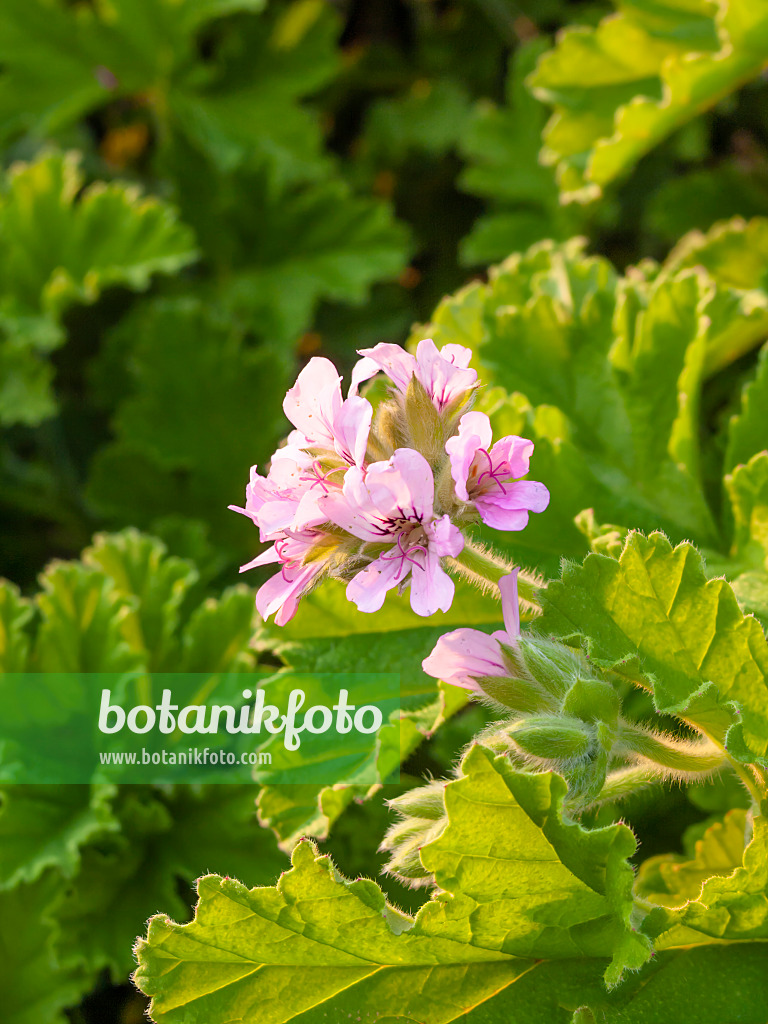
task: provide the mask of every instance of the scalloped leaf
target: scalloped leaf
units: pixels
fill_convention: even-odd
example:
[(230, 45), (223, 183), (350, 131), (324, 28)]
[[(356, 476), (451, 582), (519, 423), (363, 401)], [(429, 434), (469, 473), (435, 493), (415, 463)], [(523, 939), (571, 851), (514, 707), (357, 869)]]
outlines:
[[(426, 862), (433, 862), (437, 883), (452, 890), (438, 892), (413, 919), (386, 905), (383, 893), (372, 881), (345, 882), (311, 843), (303, 842), (294, 850), (292, 870), (283, 875), (275, 889), (251, 889), (215, 876), (199, 881), (200, 901), (194, 922), (181, 927), (160, 916), (151, 922), (147, 942), (139, 942), (137, 982), (153, 999), (151, 1012), (157, 1024), (196, 1019), (218, 1024), (231, 1020), (282, 1022), (297, 1019), (320, 1019), (320, 1009), (338, 1020), (348, 1011), (381, 1019), (403, 1016), (430, 1023), (451, 1020), (481, 1003), (504, 1011), (510, 985), (513, 991), (507, 1009), (514, 1009), (516, 979), (537, 967), (528, 957), (616, 956), (608, 977), (615, 982), (624, 966), (639, 967), (649, 955), (647, 941), (629, 929), (632, 872), (625, 858), (636, 848), (633, 834), (622, 824), (590, 832), (558, 816), (566, 784), (551, 773), (533, 776), (513, 771), (503, 759), (476, 745), (463, 760), (464, 776), (445, 787), (449, 822), (442, 836), (422, 852)], [(553, 888), (558, 894), (556, 909), (550, 904)]]
[(438, 345), (454, 343), (472, 347), (481, 376), (501, 386), (484, 391), (478, 405), (492, 417), (495, 432), (530, 437), (537, 444), (531, 471), (559, 499), (518, 534), (483, 533), (488, 543), (506, 547), (518, 561), (555, 574), (561, 557), (582, 557), (586, 540), (573, 521), (584, 509), (592, 508), (599, 521), (647, 530), (662, 528), (676, 541), (691, 537), (696, 543), (725, 552), (728, 544), (709, 506), (702, 480), (701, 451), (700, 395), (705, 378), (760, 342), (768, 328), (768, 294), (764, 290), (768, 259), (768, 222), (758, 219), (748, 223), (735, 220), (690, 237), (661, 267), (647, 260), (621, 277), (605, 259), (585, 255), (583, 240), (541, 243), (490, 270), (488, 283), (475, 282), (439, 303), (431, 323), (415, 331), (411, 340), (431, 335)]
[(121, 828), (81, 851), (81, 870), (65, 885), (51, 912), (61, 932), (59, 942), (63, 956), (69, 948), (77, 951), (94, 970), (109, 967), (116, 980), (122, 977), (132, 968), (131, 941), (144, 921), (162, 907), (173, 907), (173, 913), (184, 920), (189, 916), (189, 904), (179, 878), (188, 884), (215, 865), (233, 877), (268, 885), (288, 863), (269, 831), (259, 828), (255, 812), (255, 786), (215, 786), (199, 788), (183, 786), (164, 794), (147, 786), (121, 788), (114, 800), (114, 812)]
[(59, 933), (51, 918), (50, 909), (60, 892), (61, 882), (55, 872), (49, 872), (32, 885), (22, 885), (9, 892), (0, 892), (0, 988), (3, 994), (3, 1017), (7, 1024), (68, 1024), (70, 1019), (64, 1012), (64, 1008), (76, 1005), (96, 980), (76, 952), (70, 950), (63, 962), (54, 946)]
[[(632, 533), (619, 560), (596, 554), (589, 555), (582, 566), (566, 565), (561, 582), (552, 582), (542, 594), (544, 613), (536, 627), (564, 639), (585, 638), (591, 659), (637, 678), (638, 671), (653, 689), (656, 706), (663, 711), (677, 712), (695, 722), (698, 702), (689, 703), (713, 682), (722, 700), (735, 702), (741, 710), (740, 732), (755, 758), (768, 754), (768, 644), (757, 620), (743, 614), (729, 585), (722, 579), (707, 580), (701, 555), (689, 544), (672, 545), (661, 532), (648, 537)], [(704, 727), (712, 728), (711, 701), (706, 701), (707, 717)], [(716, 737), (722, 743), (725, 739), (722, 733)]]
[(15, 164), (7, 173), (0, 198), (0, 268), (2, 283), (0, 290), (0, 363), (10, 374), (0, 391), (0, 422), (36, 423), (52, 413), (55, 405), (48, 389), (51, 374), (41, 357), (65, 341), (60, 318), (72, 303), (93, 304), (104, 289), (118, 284), (136, 290), (145, 290), (156, 273), (175, 273), (197, 257), (191, 231), (179, 222), (173, 208), (156, 198), (142, 197), (135, 186), (97, 182), (82, 190), (84, 180), (76, 156), (51, 153), (28, 164)]
[(42, 589), (35, 599), (42, 618), (36, 637), (31, 666), (37, 672), (119, 672), (138, 667), (142, 659), (125, 638), (123, 628), (130, 615), (133, 603), (117, 592), (111, 580), (104, 573), (75, 562), (53, 562), (40, 577)]
[(657, 904), (675, 906), (701, 897), (703, 885), (713, 876), (731, 875), (742, 864), (745, 847), (745, 834), (747, 826), (747, 815), (745, 809), (735, 809), (728, 812), (722, 820), (711, 824), (695, 842), (689, 856), (665, 854), (649, 858), (640, 867), (636, 883), (636, 892)]
[(146, 666), (153, 672), (178, 670), (178, 642), (176, 634), (179, 626), (181, 603), (197, 579), (197, 572), (192, 564), (180, 558), (168, 557), (165, 545), (157, 539), (143, 535), (132, 527), (116, 534), (97, 534), (92, 545), (83, 552), (82, 563), (100, 570), (109, 577), (118, 593), (136, 599), (135, 609), (128, 617), (122, 629), (135, 649), (146, 653)]
[[(667, 905), (654, 908), (643, 923), (643, 931), (654, 939), (655, 947), (661, 949), (690, 943), (768, 940), (768, 820), (761, 815), (752, 822), (752, 834), (742, 858), (736, 842), (739, 822), (743, 825), (744, 812), (732, 811), (725, 827), (713, 826), (698, 846), (696, 861), (678, 866), (679, 884), (673, 886), (669, 896), (663, 895), (659, 901)], [(720, 844), (728, 835), (728, 847), (723, 851)], [(741, 850), (744, 845), (744, 831), (741, 827)], [(657, 872), (664, 870), (658, 863), (653, 866)]]
[(621, 176), (665, 137), (752, 79), (758, 77), (768, 63), (768, 3), (764, 0), (664, 0), (656, 4), (645, 0), (623, 0), (618, 11), (602, 20), (596, 28), (574, 27), (562, 32), (554, 49), (544, 56), (528, 81), (536, 96), (556, 109), (544, 132), (543, 162), (555, 165), (563, 200), (587, 202), (599, 195), (604, 187)]
[(18, 884), (36, 881), (47, 868), (55, 866), (64, 877), (71, 877), (79, 867), (81, 846), (117, 829), (120, 825), (111, 812), (110, 803), (115, 791), (113, 786), (63, 786), (45, 785), (19, 786), (9, 785), (0, 789), (0, 890), (12, 888)]
[(764, 346), (761, 351), (755, 376), (743, 389), (740, 412), (731, 417), (728, 428), (728, 439), (724, 469), (729, 472), (740, 463), (745, 463), (755, 454), (768, 449), (768, 346)]
[(9, 581), (0, 578), (0, 672), (23, 672), (27, 667), (30, 645), (29, 637), (25, 628), (33, 615), (32, 605), (27, 599), (22, 597), (17, 587)]

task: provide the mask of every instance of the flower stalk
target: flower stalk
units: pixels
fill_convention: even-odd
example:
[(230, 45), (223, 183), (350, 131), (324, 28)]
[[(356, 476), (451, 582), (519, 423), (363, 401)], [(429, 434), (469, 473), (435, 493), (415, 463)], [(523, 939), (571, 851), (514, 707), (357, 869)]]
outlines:
[[(448, 571), (453, 574), (466, 580), (485, 591), (491, 591), (500, 598), (499, 585), (500, 580), (512, 572), (513, 564), (475, 542), (465, 541), (463, 549), (457, 556), (446, 560)], [(545, 588), (546, 584), (542, 577), (525, 569), (519, 569), (517, 575), (518, 596), (522, 610), (534, 615), (541, 610), (538, 598), (539, 591)]]

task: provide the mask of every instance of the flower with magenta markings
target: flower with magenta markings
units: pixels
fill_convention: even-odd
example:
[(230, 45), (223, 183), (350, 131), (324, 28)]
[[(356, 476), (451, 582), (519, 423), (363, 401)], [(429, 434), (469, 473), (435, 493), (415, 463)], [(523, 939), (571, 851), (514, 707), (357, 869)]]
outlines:
[(344, 401), (342, 397), (341, 380), (330, 360), (315, 356), (300, 373), (294, 386), (287, 392), (283, 405), (284, 412), (297, 429), (288, 439), (293, 447), (334, 451), (348, 465), (361, 465), (365, 455), (373, 411), (370, 403), (354, 392)]
[(386, 462), (374, 463), (364, 470), (354, 466), (346, 475), (341, 493), (330, 493), (319, 504), (329, 520), (349, 533), (376, 547), (385, 546), (384, 550), (351, 579), (347, 587), (347, 596), (361, 611), (374, 612), (381, 608), (388, 590), (410, 579), (411, 605), (416, 614), (428, 616), (440, 609), (447, 612), (452, 602), (455, 585), (440, 564), (441, 556), (458, 556), (463, 547), (465, 539), (446, 513), (438, 518), (434, 513), (434, 483), (430, 466), (421, 454), (411, 449), (401, 448)]
[(473, 353), (468, 348), (454, 344), (443, 346), (439, 351), (432, 339), (426, 339), (419, 342), (414, 356), (397, 345), (381, 343), (370, 349), (359, 350), (363, 358), (354, 367), (352, 375), (352, 390), (355, 394), (359, 384), (382, 370), (392, 380), (399, 392), (405, 394), (414, 376), (426, 390), (438, 411), (442, 411), (452, 404), (465, 402), (478, 384), (476, 371), (468, 367)]
[[(530, 511), (543, 511), (550, 497), (544, 485), (520, 479), (527, 474), (533, 443), (520, 437), (505, 437), (492, 444), (491, 423), (483, 413), (469, 411), (478, 391), (477, 373), (469, 366), (471, 350), (451, 344), (439, 350), (428, 338), (412, 354), (395, 345), (383, 344), (361, 351), (362, 358), (354, 368), (348, 398), (343, 397), (340, 378), (329, 359), (312, 358), (285, 396), (284, 411), (295, 428), (272, 458), (266, 477), (253, 468), (244, 507), (230, 506), (256, 523), (261, 541), (272, 546), (242, 567), (241, 571), (275, 562), (280, 569), (257, 593), (257, 609), (264, 619), (273, 614), (279, 626), (290, 620), (303, 596), (325, 577), (345, 581), (347, 597), (366, 613), (380, 609), (389, 590), (409, 591), (412, 610), (423, 616), (450, 609), (455, 587), (449, 573), (463, 572), (476, 582), (490, 584), (511, 567), (471, 546), (462, 530), (477, 520), (506, 531), (524, 528)], [(358, 391), (359, 385), (381, 371), (387, 374), (394, 387), (375, 409)], [(490, 565), (490, 575), (478, 576), (477, 565)]]
[(449, 684), (483, 694), (482, 680), (491, 677), (508, 677), (510, 673), (501, 644), (511, 646), (520, 633), (519, 606), (517, 585), (518, 569), (498, 581), (501, 594), (503, 619), (505, 628), (490, 635), (472, 628), (461, 628), (448, 633), (439, 638), (435, 647), (428, 657), (423, 660), (422, 667), (426, 673)]
[(492, 427), (489, 419), (484, 413), (475, 411), (467, 413), (461, 417), (457, 434), (447, 441), (445, 447), (450, 459), (451, 472), (458, 498), (474, 505), (481, 518), (487, 525), (500, 530), (517, 531), (527, 526), (529, 511), (540, 513), (547, 508), (550, 496), (546, 487), (538, 482), (519, 479), (528, 473), (530, 457), (534, 448), (533, 442), (517, 436), (507, 436), (492, 445)]

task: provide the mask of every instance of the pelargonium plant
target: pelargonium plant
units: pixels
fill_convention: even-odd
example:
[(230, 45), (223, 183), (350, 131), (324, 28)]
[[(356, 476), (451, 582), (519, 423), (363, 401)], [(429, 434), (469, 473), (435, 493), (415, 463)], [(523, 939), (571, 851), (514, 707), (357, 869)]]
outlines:
[[(347, 598), (366, 614), (380, 611), (390, 590), (407, 593), (412, 611), (423, 618), (451, 609), (456, 575), (500, 600), (500, 613), (431, 638), (418, 657), (425, 674), (440, 681), (437, 720), (420, 707), (389, 720), (386, 746), (407, 755), (413, 744), (463, 706), (462, 693), (489, 708), (489, 723), (474, 736), (451, 776), (415, 786), (387, 802), (398, 818), (380, 842), (392, 883), (431, 891), (413, 917), (395, 908), (371, 879), (349, 880), (294, 826), (297, 820), (322, 839), (318, 817), (339, 815), (353, 797), (372, 794), (350, 779), (328, 788), (299, 786), (294, 796), (261, 790), (259, 811), (292, 850), (292, 867), (272, 886), (249, 888), (229, 877), (203, 876), (195, 919), (183, 926), (157, 915), (139, 944), (136, 983), (151, 998), (150, 1017), (160, 1024), (406, 1020), (431, 1023), (540, 1020), (560, 1024), (652, 1024), (673, 1019), (689, 1024), (731, 1020), (759, 1024), (765, 1019), (768, 919), (768, 717), (765, 702), (768, 650), (758, 619), (743, 612), (725, 580), (709, 580), (693, 546), (581, 519), (610, 541), (579, 566), (565, 561), (561, 579), (547, 582), (475, 541), (474, 525), (519, 532), (550, 503), (547, 487), (527, 479), (534, 443), (520, 435), (493, 439), (490, 419), (473, 407), (481, 385), (465, 347), (426, 340), (412, 354), (392, 344), (362, 351), (345, 399), (338, 374), (328, 359), (312, 358), (286, 396), (284, 408), (295, 428), (263, 476), (254, 468), (243, 509), (270, 547), (242, 569), (277, 563), (280, 570), (257, 591), (257, 610), (281, 627), (293, 617), (302, 598), (326, 578), (344, 581)], [(726, 817), (698, 827), (684, 854), (650, 856), (634, 874), (635, 835), (620, 819), (623, 802), (660, 794), (667, 782), (700, 788), (714, 778), (727, 792)], [(738, 467), (750, 502), (766, 474), (766, 451)], [(375, 408), (359, 386), (381, 372), (391, 384)], [(702, 978), (715, 1009), (699, 1015)], [(730, 1017), (731, 976), (742, 994)]]
[[(391, 343), (360, 351), (346, 400), (334, 365), (326, 358), (312, 358), (286, 396), (283, 409), (295, 428), (275, 454), (266, 477), (253, 468), (244, 508), (232, 507), (251, 518), (270, 547), (241, 569), (278, 562), (282, 568), (257, 591), (256, 607), (264, 619), (273, 614), (279, 626), (293, 618), (301, 598), (325, 577), (346, 581), (346, 596), (364, 613), (380, 611), (389, 589), (409, 590), (411, 609), (421, 617), (450, 609), (455, 591), (451, 571), (493, 590), (501, 600), (504, 629), (491, 634), (465, 627), (444, 634), (422, 664), (426, 673), (469, 692), (513, 717), (492, 727), (482, 740), (519, 763), (559, 771), (570, 784), (566, 803), (573, 811), (644, 785), (655, 777), (695, 778), (721, 768), (724, 754), (709, 738), (683, 739), (629, 722), (621, 716), (621, 702), (612, 680), (558, 641), (520, 634), (520, 599), (536, 611), (535, 594), (542, 581), (474, 544), (465, 531), (479, 520), (498, 530), (519, 531), (527, 525), (530, 512), (544, 512), (551, 498), (545, 485), (526, 479), (534, 443), (516, 435), (494, 441), (489, 417), (471, 409), (481, 383), (470, 365), (471, 350), (452, 344), (439, 349), (425, 338), (412, 354)], [(382, 371), (392, 383), (387, 398), (376, 409), (358, 391), (360, 384)], [(389, 866), (397, 874), (397, 856)]]
[[(476, 574), (481, 566), (491, 584), (510, 567), (472, 544), (465, 531), (479, 519), (497, 530), (520, 531), (526, 526), (530, 512), (544, 512), (550, 500), (545, 485), (526, 479), (534, 443), (512, 435), (493, 441), (489, 417), (472, 409), (480, 384), (470, 365), (471, 350), (452, 344), (438, 350), (432, 340), (424, 339), (412, 355), (396, 345), (384, 344), (359, 352), (363, 357), (354, 367), (346, 400), (334, 365), (326, 358), (312, 358), (285, 397), (284, 410), (295, 429), (273, 456), (266, 477), (253, 467), (244, 508), (233, 508), (251, 518), (270, 547), (241, 570), (278, 562), (281, 570), (257, 591), (257, 609), (264, 619), (274, 614), (278, 626), (291, 620), (302, 597), (326, 576), (347, 582), (346, 595), (363, 613), (379, 611), (390, 588), (409, 589), (411, 608), (421, 617), (450, 609), (455, 590), (449, 572)], [(374, 411), (369, 401), (357, 393), (359, 385), (382, 371), (393, 383), (388, 398)]]

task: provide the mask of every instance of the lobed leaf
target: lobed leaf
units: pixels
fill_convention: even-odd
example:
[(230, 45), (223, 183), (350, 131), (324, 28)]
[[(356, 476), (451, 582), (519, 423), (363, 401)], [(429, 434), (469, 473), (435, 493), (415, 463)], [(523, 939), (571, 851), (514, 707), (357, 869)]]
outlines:
[(660, 3), (625, 0), (617, 12), (603, 19), (596, 28), (572, 27), (562, 32), (554, 49), (544, 56), (529, 81), (536, 97), (554, 106), (554, 113), (545, 130), (542, 159), (555, 167), (563, 199), (586, 202), (599, 195), (604, 187), (622, 175), (663, 138), (760, 74), (768, 60), (768, 5), (762, 0), (664, 0)]
[[(591, 553), (582, 566), (565, 566), (561, 582), (551, 583), (541, 597), (544, 613), (538, 624), (542, 630), (564, 639), (586, 637), (590, 657), (599, 664), (642, 675), (652, 687), (657, 708), (696, 720), (694, 698), (703, 698), (708, 683), (713, 683), (721, 701), (733, 701), (740, 708), (742, 736), (755, 757), (765, 757), (768, 749), (768, 644), (757, 620), (743, 614), (729, 585), (722, 579), (707, 580), (701, 557), (690, 544), (673, 545), (659, 532), (648, 537), (632, 533), (619, 560)], [(707, 701), (707, 726), (712, 729), (711, 708)]]
[[(464, 759), (464, 776), (446, 787), (449, 823), (442, 836), (422, 852), (426, 863), (433, 862), (438, 884), (452, 888), (438, 893), (412, 919), (387, 906), (382, 891), (371, 881), (345, 882), (309, 842), (295, 849), (292, 870), (283, 875), (275, 889), (248, 889), (224, 879), (210, 876), (199, 881), (200, 902), (194, 922), (181, 927), (160, 916), (151, 922), (147, 940), (139, 944), (138, 984), (154, 998), (151, 1011), (158, 1024), (180, 1021), (276, 1021), (320, 1019), (320, 1011), (339, 1017), (349, 1011), (381, 1018), (404, 1016), (429, 1022), (449, 1021), (490, 1000), (503, 1012), (508, 987), (514, 1009), (514, 982), (537, 966), (524, 956), (617, 956), (609, 975), (615, 982), (623, 966), (637, 967), (648, 957), (647, 943), (628, 929), (632, 875), (625, 859), (635, 848), (634, 836), (623, 825), (588, 832), (558, 817), (565, 786), (557, 776), (518, 773), (479, 746)], [(543, 910), (555, 888), (558, 908), (550, 916)]]
[(158, 199), (142, 197), (134, 186), (96, 183), (82, 191), (84, 180), (76, 156), (50, 153), (29, 164), (17, 164), (8, 171), (0, 197), (0, 236), (3, 240), (0, 267), (3, 282), (0, 288), (0, 361), (10, 373), (0, 393), (0, 421), (34, 424), (52, 413), (54, 406), (48, 389), (51, 373), (40, 359), (66, 339), (61, 326), (62, 315), (72, 303), (93, 304), (104, 289), (118, 284), (136, 290), (146, 289), (155, 273), (175, 273), (197, 257), (190, 229), (180, 224), (172, 208)]

